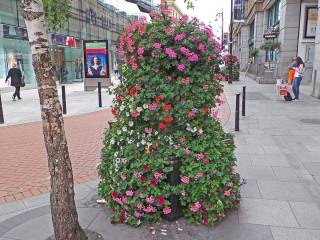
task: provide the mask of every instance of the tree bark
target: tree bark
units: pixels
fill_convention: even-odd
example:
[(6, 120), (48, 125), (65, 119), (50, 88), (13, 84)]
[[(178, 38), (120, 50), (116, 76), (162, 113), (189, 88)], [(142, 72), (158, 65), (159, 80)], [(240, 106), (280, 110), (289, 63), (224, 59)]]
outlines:
[(48, 40), (44, 17), (43, 3), (42, 0), (22, 0), (24, 18), (28, 32), (29, 42), (31, 46), (32, 58), (37, 81), (43, 127), (44, 140), (47, 152), (49, 170), (51, 177), (51, 188), (50, 197), (52, 221), (56, 240), (85, 240), (87, 238), (78, 221), (78, 216), (74, 199), (74, 191), (72, 167), (65, 134), (63, 117), (56, 84), (53, 78), (52, 71), (52, 67), (48, 45)]

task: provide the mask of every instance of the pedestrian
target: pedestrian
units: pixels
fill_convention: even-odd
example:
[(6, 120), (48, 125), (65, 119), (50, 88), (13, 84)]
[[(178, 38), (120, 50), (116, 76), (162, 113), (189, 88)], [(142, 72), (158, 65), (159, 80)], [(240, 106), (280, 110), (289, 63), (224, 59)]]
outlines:
[(6, 83), (10, 77), (11, 79), (11, 86), (15, 87), (15, 91), (12, 98), (13, 100), (14, 102), (16, 97), (20, 100), (22, 99), (20, 95), (20, 88), (23, 87), (24, 87), (24, 82), (22, 78), (22, 73), (19, 68), (18, 68), (16, 63), (14, 63), (13, 62), (12, 67), (9, 71), (5, 81)]
[(295, 70), (293, 85), (292, 89), (295, 96), (296, 97), (292, 100), (299, 100), (299, 92), (300, 84), (302, 80), (304, 73), (305, 69), (305, 65), (301, 57), (297, 57), (296, 60), (296, 66), (292, 68)]
[(115, 61), (114, 60), (113, 67), (116, 78), (118, 78), (119, 73), (118, 66), (117, 62)]
[(291, 85), (294, 79), (295, 71), (293, 68), (297, 66), (296, 63), (296, 59), (292, 59), (291, 64), (289, 66), (288, 81), (288, 85)]

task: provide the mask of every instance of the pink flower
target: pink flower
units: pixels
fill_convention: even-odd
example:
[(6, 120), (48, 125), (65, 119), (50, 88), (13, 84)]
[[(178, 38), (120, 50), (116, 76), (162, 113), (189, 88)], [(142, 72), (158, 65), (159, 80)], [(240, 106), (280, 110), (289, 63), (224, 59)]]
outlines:
[(187, 176), (183, 176), (182, 178), (181, 176), (181, 181), (186, 184), (189, 184), (189, 177)]
[(137, 51), (138, 55), (142, 55), (144, 52), (144, 47), (140, 47), (140, 49), (139, 47)]
[(170, 214), (172, 210), (171, 209), (170, 207), (167, 207), (163, 209), (163, 213), (166, 215)]
[(161, 48), (161, 44), (159, 43), (154, 43), (153, 46), (154, 48), (159, 49)]
[(166, 48), (165, 51), (168, 56), (173, 59), (175, 59), (177, 56), (176, 52), (171, 48)]
[(196, 156), (198, 160), (202, 160), (204, 158), (204, 154), (202, 153), (198, 153)]
[(134, 171), (133, 176), (136, 177), (140, 178), (141, 177), (141, 173), (137, 172), (135, 172)]
[(191, 41), (194, 42), (198, 40), (199, 38), (199, 36), (198, 35), (195, 35), (191, 36)]
[(156, 208), (151, 206), (148, 206), (146, 209), (144, 206), (143, 211), (144, 211), (148, 213), (155, 212), (156, 212)]
[(122, 181), (125, 181), (126, 180), (126, 176), (123, 174), (121, 174), (120, 177)]
[(132, 70), (136, 70), (138, 67), (139, 66), (135, 63), (134, 62), (131, 66)]
[(183, 22), (188, 23), (189, 19), (189, 16), (187, 15), (183, 15), (182, 18)]
[(188, 56), (190, 54), (190, 50), (189, 49), (185, 47), (181, 47), (180, 50), (184, 55)]
[(158, 73), (160, 71), (159, 68), (155, 68), (154, 71), (154, 72)]
[(190, 152), (189, 148), (185, 148), (184, 150), (184, 154), (189, 155), (190, 153)]
[(205, 175), (202, 173), (197, 173), (195, 177), (193, 177), (197, 180)]
[(154, 198), (155, 197), (151, 196), (146, 198), (146, 202), (150, 204), (153, 204), (154, 200)]
[(175, 41), (182, 41), (186, 36), (187, 35), (183, 32), (175, 36)]
[(176, 150), (177, 150), (181, 147), (180, 146), (179, 144), (175, 144), (173, 145)]
[(156, 172), (154, 175), (155, 178), (158, 179), (162, 177), (163, 175), (163, 173)]
[(178, 70), (182, 72), (185, 70), (185, 65), (183, 64), (179, 64), (178, 66)]
[(157, 104), (153, 103), (151, 104), (149, 104), (148, 107), (149, 110), (154, 111), (157, 109)]
[(233, 187), (234, 184), (231, 182), (230, 182), (226, 185), (229, 187)]
[(145, 133), (146, 133), (150, 135), (152, 133), (153, 129), (151, 128), (145, 128)]
[(209, 86), (208, 84), (204, 84), (203, 87), (204, 90), (208, 90)]
[(194, 53), (192, 53), (188, 56), (188, 60), (191, 62), (197, 62), (199, 59), (198, 55)]
[(143, 199), (145, 198), (145, 194), (141, 192), (139, 195), (140, 198)]
[(191, 111), (189, 112), (188, 113), (188, 118), (192, 118), (195, 117), (196, 113), (197, 112)]
[(200, 207), (201, 209), (201, 204), (198, 202), (197, 202), (193, 205), (192, 206), (190, 209), (192, 212), (196, 212), (199, 211)]
[(135, 211), (134, 214), (134, 216), (137, 218), (139, 218), (143, 215), (139, 212)]
[(128, 190), (127, 192), (126, 190), (126, 195), (130, 197), (131, 197), (135, 194), (134, 193), (132, 190)]
[(120, 205), (123, 205), (123, 203), (120, 198), (114, 198), (113, 200)]
[(138, 204), (137, 207), (138, 209), (142, 210), (144, 206), (142, 204)]
[(184, 196), (186, 196), (186, 192), (185, 191), (181, 191), (181, 195)]
[(139, 112), (135, 110), (136, 111), (133, 111), (130, 113), (133, 118), (135, 118), (139, 116)]
[(229, 196), (231, 195), (231, 189), (224, 191), (224, 196), (228, 197)]
[(173, 33), (173, 29), (168, 27), (169, 28), (167, 28), (164, 30), (167, 35), (171, 35)]
[(182, 80), (183, 84), (187, 85), (191, 82), (190, 81), (189, 77), (183, 78), (183, 82)]
[(202, 43), (201, 42), (198, 46), (198, 50), (202, 53), (206, 51), (206, 46)]

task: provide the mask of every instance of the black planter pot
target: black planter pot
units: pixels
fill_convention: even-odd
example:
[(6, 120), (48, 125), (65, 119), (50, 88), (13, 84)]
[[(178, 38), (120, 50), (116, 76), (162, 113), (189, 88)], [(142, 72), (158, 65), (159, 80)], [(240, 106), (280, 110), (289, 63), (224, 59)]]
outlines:
[[(171, 213), (166, 215), (163, 215), (163, 218), (169, 221), (174, 221), (182, 217), (183, 216), (182, 207), (179, 198), (179, 196), (174, 194), (172, 194), (169, 196), (169, 200), (171, 204)], [(170, 185), (175, 186), (179, 184), (180, 182), (180, 171), (181, 161), (179, 160), (172, 160), (174, 161), (170, 161), (170, 166), (173, 167), (173, 171), (169, 174), (167, 175), (167, 179), (170, 184)]]

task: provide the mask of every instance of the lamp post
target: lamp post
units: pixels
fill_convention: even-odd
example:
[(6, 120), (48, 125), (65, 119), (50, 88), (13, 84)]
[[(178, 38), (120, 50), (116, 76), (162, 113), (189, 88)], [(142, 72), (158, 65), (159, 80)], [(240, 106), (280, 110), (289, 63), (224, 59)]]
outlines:
[(232, 51), (233, 43), (232, 45), (233, 37), (233, 0), (231, 0), (231, 13), (230, 24), (229, 41), (229, 58), (230, 56), (229, 62), (230, 60), (229, 67), (229, 74), (228, 83), (231, 84), (232, 82), (232, 63), (233, 65), (232, 60)]
[(223, 32), (224, 26), (224, 17), (223, 8), (222, 11), (217, 13), (216, 16), (216, 17), (215, 21), (219, 20), (216, 18), (221, 17), (222, 21), (221, 32), (221, 49), (225, 48), (224, 47), (223, 38), (224, 40), (224, 30)]

